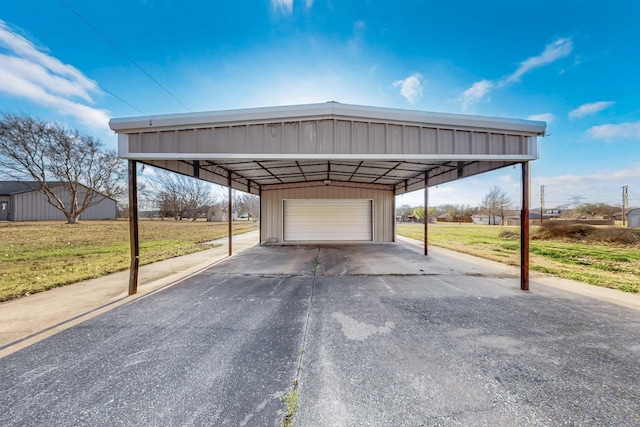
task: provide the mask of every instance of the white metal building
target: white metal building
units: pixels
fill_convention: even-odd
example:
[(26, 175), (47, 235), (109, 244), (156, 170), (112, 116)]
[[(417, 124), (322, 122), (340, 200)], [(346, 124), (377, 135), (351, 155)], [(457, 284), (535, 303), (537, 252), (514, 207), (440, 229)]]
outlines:
[[(109, 126), (118, 133), (119, 156), (134, 162), (140, 162), (259, 195), (261, 202), (260, 241), (276, 243), (325, 242), (392, 242), (395, 238), (395, 196), (401, 194), (517, 164), (523, 166), (523, 202), (527, 215), (529, 202), (528, 163), (538, 158), (538, 136), (545, 135), (545, 122), (347, 105), (331, 102), (320, 104), (112, 119)], [(130, 187), (137, 186), (130, 173)]]
[[(38, 191), (40, 185), (35, 182), (1, 181), (0, 186), (0, 221), (31, 221), (54, 220), (67, 220), (63, 213), (49, 204), (45, 195)], [(96, 204), (88, 208), (81, 216), (81, 220), (101, 220), (117, 218), (117, 202), (105, 196), (95, 200)], [(61, 183), (49, 182), (50, 188), (64, 199), (69, 197)]]
[(640, 228), (640, 208), (636, 208), (638, 209), (634, 209), (630, 210), (627, 214), (627, 217), (628, 227), (632, 228), (636, 228), (636, 227)]

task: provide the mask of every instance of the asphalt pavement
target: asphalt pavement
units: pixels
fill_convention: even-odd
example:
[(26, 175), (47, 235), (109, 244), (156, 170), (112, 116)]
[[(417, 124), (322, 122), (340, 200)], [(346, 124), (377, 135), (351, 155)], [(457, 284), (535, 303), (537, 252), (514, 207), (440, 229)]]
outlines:
[(279, 426), (286, 408), (280, 397), (297, 388), (299, 405), (293, 422), (295, 426), (614, 425), (639, 425), (640, 417), (640, 310), (533, 281), (530, 292), (519, 291), (519, 280), (513, 269), (436, 250), (424, 258), (419, 247), (403, 244), (254, 247), (161, 290), (123, 304), (0, 359), (0, 425), (191, 425)]

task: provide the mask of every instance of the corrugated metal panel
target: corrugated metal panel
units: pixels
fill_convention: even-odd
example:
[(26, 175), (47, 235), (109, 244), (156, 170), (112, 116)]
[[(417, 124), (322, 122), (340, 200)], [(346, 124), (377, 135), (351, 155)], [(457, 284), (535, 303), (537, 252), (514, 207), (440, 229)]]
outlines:
[(268, 123), (264, 128), (264, 153), (274, 153), (272, 154), (282, 153), (282, 123)]
[(284, 232), (283, 241), (372, 241), (372, 200), (354, 199), (309, 199), (305, 200), (284, 200), (283, 210)]
[(414, 155), (487, 156), (512, 156), (528, 155), (534, 158), (537, 153), (537, 144), (529, 144), (537, 137), (500, 132), (490, 133), (464, 130), (396, 125), (398, 124), (352, 122), (341, 120), (320, 120), (313, 122), (277, 122), (260, 125), (213, 127), (178, 130), (174, 132), (154, 131), (130, 134), (120, 149), (132, 154), (184, 155), (190, 154), (203, 159), (208, 155), (223, 154), (254, 155), (272, 159), (274, 155), (292, 156), (299, 155), (372, 155), (399, 156)]
[(317, 125), (316, 121), (305, 121), (301, 123), (299, 147), (300, 153), (314, 153), (316, 149), (317, 141)]
[[(12, 216), (11, 220), (16, 221), (64, 220), (67, 220), (63, 213), (48, 203), (45, 195), (36, 191), (32, 191), (12, 196)], [(117, 215), (117, 211), (116, 202), (111, 199), (105, 199), (97, 204), (88, 208), (81, 216), (81, 220), (93, 220), (116, 219)]]

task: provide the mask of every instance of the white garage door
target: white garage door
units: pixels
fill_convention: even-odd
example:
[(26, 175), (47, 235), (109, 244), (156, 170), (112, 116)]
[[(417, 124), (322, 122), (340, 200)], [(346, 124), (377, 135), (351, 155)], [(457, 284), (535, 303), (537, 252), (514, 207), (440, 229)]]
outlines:
[(311, 200), (284, 200), (284, 241), (373, 241), (372, 224), (372, 199), (313, 199)]

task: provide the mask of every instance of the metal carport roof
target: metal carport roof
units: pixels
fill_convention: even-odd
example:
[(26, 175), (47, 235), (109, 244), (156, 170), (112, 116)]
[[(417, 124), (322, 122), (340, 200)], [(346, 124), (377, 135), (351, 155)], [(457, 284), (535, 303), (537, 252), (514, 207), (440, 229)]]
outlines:
[(425, 171), (429, 176), (429, 185), (436, 185), (465, 177), (538, 158), (537, 136), (545, 134), (545, 123), (533, 121), (348, 105), (332, 102), (319, 104), (112, 119), (109, 126), (119, 134), (119, 155), (124, 158), (140, 161), (166, 169), (225, 185), (231, 172), (232, 188), (259, 194), (259, 190), (274, 186), (330, 180), (334, 183), (383, 186), (399, 194), (423, 188)]
[[(312, 186), (328, 182), (336, 186), (352, 186), (388, 190), (397, 195), (516, 164), (523, 165), (523, 220), (527, 220), (529, 199), (528, 163), (539, 156), (537, 137), (545, 135), (546, 123), (535, 121), (361, 106), (329, 103), (112, 119), (109, 126), (118, 133), (118, 152), (120, 157), (130, 160), (130, 188), (135, 189), (135, 162), (140, 162), (255, 194), (273, 189), (300, 186)], [(523, 221), (526, 234), (526, 247), (523, 251), (523, 285), (528, 279), (528, 234), (528, 221)], [(138, 242), (132, 231), (132, 246)], [(130, 190), (130, 201), (138, 202)]]

